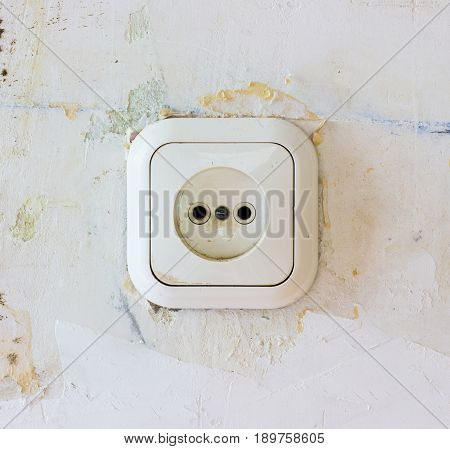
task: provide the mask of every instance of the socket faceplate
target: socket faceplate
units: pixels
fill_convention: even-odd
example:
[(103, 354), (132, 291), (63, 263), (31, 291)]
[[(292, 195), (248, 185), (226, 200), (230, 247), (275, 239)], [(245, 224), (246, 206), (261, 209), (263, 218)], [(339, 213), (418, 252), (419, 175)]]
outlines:
[(302, 296), (312, 283), (317, 269), (317, 159), (314, 147), (301, 129), (286, 121), (278, 119), (182, 119), (176, 118), (156, 123), (145, 128), (133, 141), (128, 161), (128, 267), (131, 278), (139, 292), (152, 301), (163, 306), (181, 308), (275, 308), (285, 306)]

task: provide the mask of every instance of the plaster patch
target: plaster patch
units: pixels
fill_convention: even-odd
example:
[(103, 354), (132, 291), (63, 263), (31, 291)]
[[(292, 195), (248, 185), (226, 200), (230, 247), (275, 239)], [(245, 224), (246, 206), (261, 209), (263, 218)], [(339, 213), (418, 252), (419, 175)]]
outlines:
[(15, 225), (10, 227), (10, 231), (12, 236), (25, 242), (31, 240), (34, 236), (36, 232), (36, 225), (39, 220), (47, 202), (44, 196), (41, 195), (35, 198), (29, 198), (21, 207), (17, 212)]
[(80, 104), (78, 103), (53, 102), (52, 102), (50, 102), (48, 107), (55, 108), (60, 108), (63, 110), (65, 117), (72, 121), (76, 118), (77, 114), (80, 109)]
[(125, 34), (125, 38), (130, 44), (134, 41), (145, 38), (149, 33), (150, 28), (149, 17), (149, 13), (147, 4), (137, 11), (130, 13), (129, 15), (127, 27)]
[(173, 110), (172, 108), (167, 107), (163, 107), (159, 112), (159, 118), (161, 119), (178, 117), (177, 118), (183, 117), (181, 118), (192, 117), (195, 115), (190, 111), (186, 112)]
[(32, 338), (30, 317), (27, 311), (19, 310), (15, 310), (7, 305), (4, 293), (0, 295), (0, 399), (5, 400), (12, 399), (21, 395), (27, 395), (35, 391), (38, 386), (38, 380), (32, 357)]
[(132, 311), (146, 340), (151, 348), (181, 360), (254, 377), (262, 377), (271, 366), (279, 362), (286, 352), (294, 347), (297, 334), (296, 323), (296, 312), (302, 307), (302, 302), (284, 309), (261, 312), (257, 310), (238, 311), (214, 310), (175, 310), (162, 307), (149, 301), (144, 305), (139, 299), (140, 295), (132, 284), (127, 273), (123, 283), (123, 292), (129, 296), (129, 304), (134, 304)]
[(246, 88), (232, 89), (222, 89), (213, 94), (208, 94), (200, 98), (199, 102), (202, 107), (218, 115), (229, 117), (278, 117), (302, 120), (318, 120), (317, 129), (322, 123), (320, 117), (310, 111), (304, 103), (291, 95), (280, 90), (269, 87), (267, 84), (255, 81), (250, 81)]

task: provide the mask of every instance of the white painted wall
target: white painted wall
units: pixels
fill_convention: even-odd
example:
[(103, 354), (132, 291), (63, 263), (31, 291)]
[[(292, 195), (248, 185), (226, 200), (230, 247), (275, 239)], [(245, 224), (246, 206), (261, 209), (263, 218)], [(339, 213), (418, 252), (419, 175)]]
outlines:
[[(426, 0), (312, 1), (90, 1), (6, 1), (0, 12), (1, 25), (0, 82), (0, 420), (3, 426), (137, 298), (126, 271), (125, 181), (126, 127), (138, 128), (159, 117), (161, 108), (207, 116), (225, 112), (256, 116), (277, 114), (290, 119), (305, 118), (304, 104), (323, 119), (330, 115), (437, 13), (447, 2)], [(10, 425), (16, 427), (439, 427), (450, 424), (449, 193), (450, 140), (448, 8), (332, 116), (322, 130), (323, 143), (318, 147), (321, 175), (321, 263), (311, 296), (278, 311), (170, 311), (139, 303), (103, 336)], [(221, 89), (245, 89), (250, 81), (264, 82), (278, 93), (271, 102), (241, 91), (232, 91), (234, 103), (215, 101), (203, 108), (198, 98)], [(311, 131), (318, 123), (299, 120), (300, 125)], [(330, 313), (319, 313), (315, 301)]]

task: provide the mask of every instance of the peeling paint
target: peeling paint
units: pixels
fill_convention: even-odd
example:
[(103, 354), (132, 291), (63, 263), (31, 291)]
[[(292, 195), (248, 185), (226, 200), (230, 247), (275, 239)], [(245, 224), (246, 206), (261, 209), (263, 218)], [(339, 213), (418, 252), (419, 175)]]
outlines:
[(165, 94), (164, 82), (160, 79), (155, 78), (141, 84), (136, 88), (131, 90), (128, 96), (128, 104), (126, 109), (113, 110), (108, 113), (111, 125), (108, 131), (116, 134), (125, 135), (128, 128), (139, 130), (146, 126), (147, 124), (157, 120), (162, 107)]
[(15, 225), (10, 227), (10, 231), (12, 236), (25, 242), (31, 240), (34, 236), (36, 232), (36, 225), (39, 220), (47, 202), (44, 196), (39, 196), (35, 198), (29, 198), (21, 207), (17, 212)]
[(155, 322), (160, 323), (167, 326), (172, 324), (174, 319), (173, 315), (171, 310), (165, 307), (160, 306), (147, 300), (148, 308), (149, 315), (153, 318)]
[(72, 121), (76, 118), (77, 114), (80, 109), (80, 104), (78, 103), (53, 102), (52, 102), (50, 102), (48, 107), (55, 108), (60, 108), (63, 110), (65, 117)]
[(88, 145), (93, 142), (98, 141), (102, 141), (104, 137), (110, 130), (110, 125), (109, 120), (107, 121), (97, 115), (93, 114), (90, 118), (89, 123), (89, 129), (84, 133), (83, 140)]
[(148, 124), (158, 120), (160, 111), (164, 108), (165, 86), (162, 76), (157, 76), (142, 83), (137, 87), (129, 92), (128, 99), (128, 103), (126, 108), (107, 111), (107, 118), (97, 114), (92, 114), (90, 118), (89, 127), (84, 133), (83, 139), (85, 144), (85, 165), (87, 165), (87, 156), (90, 149), (96, 142), (103, 141), (105, 135), (111, 133), (123, 136), (124, 140), (122, 145), (125, 150), (129, 150), (131, 142), (142, 129)]

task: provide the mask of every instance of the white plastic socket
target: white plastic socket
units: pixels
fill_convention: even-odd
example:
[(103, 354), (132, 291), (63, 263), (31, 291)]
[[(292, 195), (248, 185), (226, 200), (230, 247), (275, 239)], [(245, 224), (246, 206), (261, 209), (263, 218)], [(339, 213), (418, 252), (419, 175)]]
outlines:
[(285, 306), (299, 298), (309, 289), (315, 277), (318, 260), (318, 181), (317, 156), (313, 145), (302, 130), (288, 121), (277, 119), (217, 119), (177, 118), (158, 122), (145, 128), (133, 141), (128, 159), (127, 178), (128, 268), (134, 286), (144, 297), (159, 305), (174, 308), (276, 308)]

